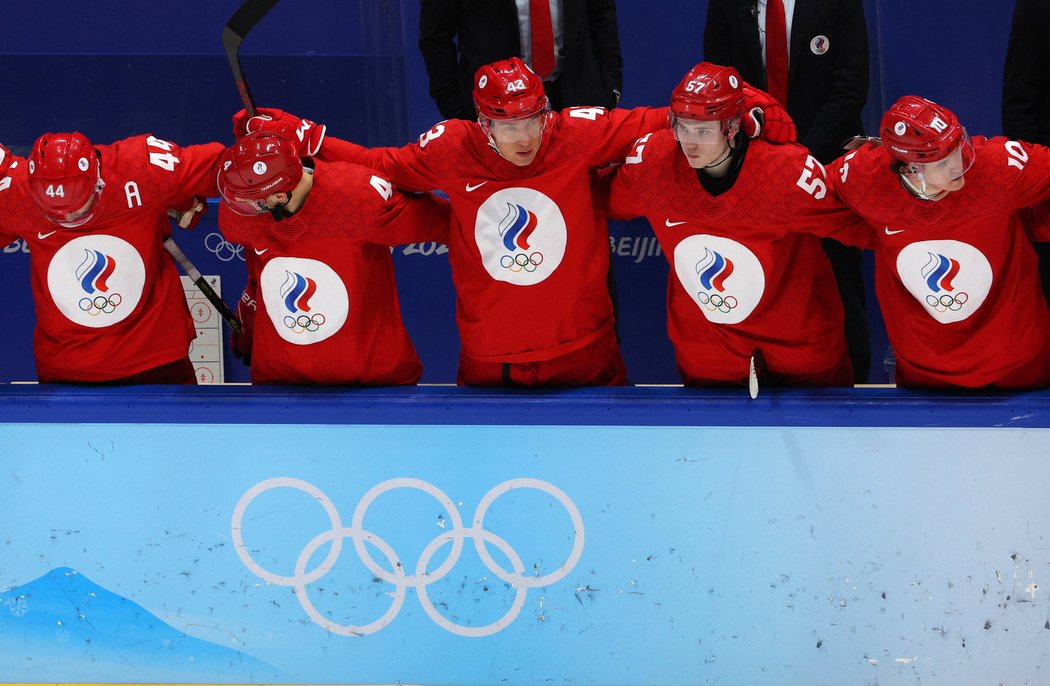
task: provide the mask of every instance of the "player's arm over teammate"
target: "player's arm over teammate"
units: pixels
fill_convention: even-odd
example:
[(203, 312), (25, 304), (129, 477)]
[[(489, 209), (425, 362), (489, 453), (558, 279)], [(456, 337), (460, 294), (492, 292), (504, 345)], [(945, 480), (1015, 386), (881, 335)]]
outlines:
[(16, 163), (24, 164), (24, 161), (15, 158), (5, 146), (0, 142), (0, 246), (7, 246), (18, 238), (15, 227), (8, 225), (7, 220), (12, 213), (5, 211), (5, 207), (11, 207), (10, 203), (22, 202), (26, 199), (20, 197), (17, 190), (11, 190), (13, 183), (13, 175), (9, 175), (12, 165)]
[[(418, 141), (405, 146), (369, 149), (348, 141), (326, 136), (326, 127), (280, 110), (261, 108), (258, 115), (251, 117), (243, 110), (233, 116), (234, 135), (261, 130), (277, 132), (296, 143), (301, 155), (318, 155), (321, 160), (355, 162), (378, 170), (400, 188), (416, 191), (438, 189), (458, 170), (457, 161), (465, 142), (481, 135), (500, 156), (519, 167), (528, 167), (536, 158), (538, 143), (529, 151), (515, 130), (530, 126), (538, 129), (531, 137), (540, 141), (542, 133), (564, 127), (576, 132), (581, 144), (589, 147), (589, 164), (595, 168), (621, 161), (639, 136), (667, 126), (667, 108), (638, 108), (631, 110), (606, 110), (600, 107), (575, 107), (556, 114), (549, 107), (521, 109), (524, 102), (546, 103), (541, 84), (517, 58), (482, 67), (475, 78), (475, 100), (479, 114), (477, 123), (452, 120), (441, 122), (419, 136)], [(790, 118), (779, 104), (763, 92), (742, 83), (746, 97), (742, 128), (749, 137), (760, 136), (776, 144), (795, 141), (795, 130)], [(522, 83), (518, 90), (505, 93), (500, 90), (509, 83)], [(520, 74), (524, 77), (515, 81), (513, 74)], [(537, 90), (530, 98), (529, 89)]]

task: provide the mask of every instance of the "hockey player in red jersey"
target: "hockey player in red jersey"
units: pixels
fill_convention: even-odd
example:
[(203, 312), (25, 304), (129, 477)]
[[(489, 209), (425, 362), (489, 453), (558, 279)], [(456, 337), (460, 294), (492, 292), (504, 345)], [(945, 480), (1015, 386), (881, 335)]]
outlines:
[(21, 237), (30, 249), (32, 290), (37, 320), (33, 348), (40, 382), (129, 383), (195, 383), (194, 371), (187, 354), (195, 333), (177, 271), (162, 242), (171, 233), (168, 211), (174, 209), (183, 228), (191, 226), (205, 209), (204, 197), (215, 194), (215, 164), (223, 148), (217, 143), (183, 148), (150, 135), (135, 136), (109, 145), (95, 146), (81, 133), (48, 133), (36, 140), (28, 160), (15, 159), (0, 187), (0, 244)]
[(918, 97), (901, 97), (881, 118), (881, 146), (871, 142), (837, 160), (827, 172), (834, 192), (867, 223), (840, 235), (841, 241), (875, 250), (877, 295), (896, 359), (897, 384), (910, 387), (1027, 389), (1050, 386), (1050, 315), (1040, 289), (1036, 256), (1015, 210), (1050, 196), (1050, 149), (1003, 138), (970, 138), (956, 116), (946, 108)]
[(795, 144), (777, 145), (749, 139), (738, 131), (745, 98), (737, 70), (704, 62), (695, 66), (674, 90), (671, 101), (671, 128), (644, 135), (611, 177), (610, 215), (621, 219), (646, 215), (671, 266), (667, 293), (668, 327), (682, 381), (691, 386), (745, 385), (749, 379), (749, 362), (757, 349), (766, 360), (766, 381), (773, 385), (852, 386), (851, 368), (843, 330), (843, 310), (831, 268), (817, 235), (791, 232), (818, 223), (853, 222), (851, 213), (827, 195), (823, 169), (805, 148)]
[[(355, 161), (377, 169), (399, 187), (415, 191), (439, 189), (447, 193), (453, 207), (448, 248), (457, 295), (457, 321), (461, 342), (458, 382), (470, 385), (621, 385), (628, 380), (614, 330), (613, 309), (606, 281), (609, 265), (608, 237), (604, 204), (595, 192), (595, 169), (623, 159), (638, 136), (667, 124), (666, 109), (606, 110), (600, 107), (578, 107), (552, 113), (541, 82), (517, 57), (482, 67), (476, 75), (474, 97), (480, 121), (445, 120), (420, 136), (418, 142), (401, 148), (368, 149), (329, 137), (320, 150), (320, 158)], [(277, 111), (261, 110), (268, 118), (235, 117), (235, 130), (262, 127), (306, 132), (298, 138), (305, 147), (319, 147), (318, 128)], [(781, 132), (790, 126), (786, 116), (779, 119)]]
[(415, 384), (423, 369), (402, 321), (389, 246), (407, 242), (447, 240), (449, 214), (447, 202), (426, 194), (415, 196), (394, 190), (389, 181), (360, 166), (341, 162), (329, 163), (300, 158), (291, 142), (273, 132), (256, 132), (241, 139), (223, 155), (217, 182), (222, 199), (218, 224), (228, 240), (243, 244), (249, 253), (249, 280), (257, 285), (255, 322), (251, 352), (252, 381), (258, 383), (385, 385)]

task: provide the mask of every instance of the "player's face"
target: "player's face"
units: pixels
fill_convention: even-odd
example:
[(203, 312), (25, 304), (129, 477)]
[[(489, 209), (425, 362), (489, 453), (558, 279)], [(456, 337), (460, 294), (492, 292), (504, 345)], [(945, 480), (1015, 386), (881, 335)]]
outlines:
[(673, 129), (674, 133), (689, 164), (693, 168), (702, 168), (724, 158), (729, 146), (728, 140), (723, 132), (723, 125), (721, 121), (699, 121), (684, 119), (676, 119)]
[(546, 122), (547, 115), (546, 113), (522, 119), (506, 120), (492, 120), (489, 124), (489, 132), (498, 151), (503, 157), (518, 166), (527, 166), (534, 160), (538, 152)]
[(73, 212), (65, 214), (64, 219), (57, 222), (60, 226), (67, 228), (75, 228), (86, 224), (92, 217), (92, 209), (98, 196), (96, 193), (92, 193), (87, 202), (79, 209)]
[(938, 193), (951, 192), (960, 190), (965, 184), (964, 175), (972, 162), (972, 148), (968, 148), (969, 143), (965, 142), (948, 156), (937, 162), (917, 164), (917, 173), (921, 175), (927, 190), (927, 194), (934, 195)]
[(265, 199), (254, 199), (235, 197), (226, 201), (228, 206), (236, 213), (245, 216), (253, 216), (265, 214), (281, 206), (286, 205), (290, 199), (289, 193), (282, 192), (268, 195)]

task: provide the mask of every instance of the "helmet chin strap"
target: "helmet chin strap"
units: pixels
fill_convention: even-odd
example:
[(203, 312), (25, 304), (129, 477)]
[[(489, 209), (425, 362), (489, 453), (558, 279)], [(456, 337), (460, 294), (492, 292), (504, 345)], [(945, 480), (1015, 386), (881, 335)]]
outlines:
[(727, 147), (726, 151), (724, 156), (718, 160), (710, 164), (704, 166), (703, 169), (708, 169), (712, 168), (717, 167), (725, 162), (729, 158), (732, 153), (732, 147)]
[(910, 178), (911, 175), (902, 174), (898, 176), (907, 189), (918, 198), (928, 201), (938, 201), (946, 197), (949, 191), (944, 190), (932, 195), (927, 192), (924, 176), (920, 172), (914, 175), (918, 177), (921, 187), (916, 187)]

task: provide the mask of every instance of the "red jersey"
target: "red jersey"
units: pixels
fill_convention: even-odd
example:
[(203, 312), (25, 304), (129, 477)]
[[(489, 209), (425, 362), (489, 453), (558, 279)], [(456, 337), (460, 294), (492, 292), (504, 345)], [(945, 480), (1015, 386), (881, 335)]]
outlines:
[(799, 145), (773, 145), (761, 140), (750, 141), (738, 176), (730, 189), (714, 197), (703, 188), (669, 129), (641, 138), (624, 164), (616, 170), (610, 189), (610, 215), (621, 219), (645, 214), (671, 266), (667, 296), (668, 330), (684, 382), (700, 385), (722, 382), (745, 383), (753, 350), (761, 348), (771, 376), (783, 383), (806, 385), (851, 385), (843, 327), (843, 310), (831, 268), (817, 235), (796, 232), (817, 224), (832, 227), (853, 220), (850, 212), (828, 195), (823, 168)]
[[(289, 383), (379, 385), (412, 384), (419, 380), (423, 369), (403, 323), (389, 246), (410, 242), (447, 240), (448, 204), (430, 195), (409, 195), (393, 190), (390, 182), (355, 164), (317, 162), (313, 185), (302, 207), (291, 218), (276, 222), (270, 213), (254, 217), (239, 216), (222, 203), (218, 222), (228, 240), (243, 244), (253, 255), (248, 264), (259, 290), (253, 340), (251, 374), (254, 383)], [(292, 239), (283, 224), (294, 221), (304, 232)]]
[(172, 233), (166, 210), (198, 195), (216, 195), (215, 166), (224, 146), (214, 143), (183, 148), (147, 134), (96, 147), (101, 156), (100, 167), (105, 186), (96, 204), (95, 216), (81, 228), (62, 228), (46, 219), (28, 195), (26, 163), (21, 161), (8, 173), (12, 183), (0, 189), (0, 241), (9, 242), (20, 235), (30, 248), (32, 290), (37, 320), (33, 346), (38, 375), (47, 380), (94, 382), (123, 378), (186, 357), (195, 332), (177, 270), (162, 241)]
[(608, 235), (604, 206), (595, 198), (593, 169), (623, 159), (636, 137), (667, 124), (666, 109), (611, 110), (585, 106), (552, 114), (552, 123), (533, 162), (523, 168), (513, 165), (491, 148), (479, 124), (457, 120), (441, 122), (408, 147), (367, 149), (328, 137), (320, 155), (360, 162), (388, 174), (395, 185), (410, 190), (440, 189), (448, 195), (452, 208), (448, 250), (457, 296), (457, 321), (464, 355), (481, 362), (515, 363), (548, 361), (586, 346), (611, 332), (613, 312), (606, 281), (609, 262)]
[(884, 148), (868, 145), (835, 161), (828, 175), (835, 191), (867, 223), (832, 237), (876, 252), (876, 293), (897, 359), (897, 379), (903, 385), (976, 388), (990, 385), (1009, 388), (1040, 387), (1050, 383), (1046, 346), (1050, 336), (1050, 315), (1041, 291), (1035, 254), (1015, 211), (1050, 195), (1050, 149), (1000, 138), (987, 139), (974, 138), (975, 161), (965, 175), (965, 186), (937, 201), (922, 201), (905, 190)]

